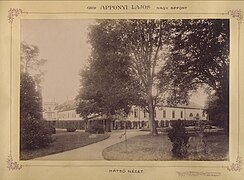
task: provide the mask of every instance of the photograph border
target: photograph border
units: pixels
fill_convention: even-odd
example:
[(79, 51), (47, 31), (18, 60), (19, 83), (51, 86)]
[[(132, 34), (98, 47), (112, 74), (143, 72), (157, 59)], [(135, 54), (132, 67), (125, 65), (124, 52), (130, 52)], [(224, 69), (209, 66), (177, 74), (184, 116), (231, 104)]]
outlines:
[[(13, 157), (13, 126), (12, 128), (13, 120), (13, 89), (14, 91), (13, 84), (13, 28), (14, 20), (21, 17), (23, 15), (27, 16), (33, 14), (42, 15), (46, 15), (50, 14), (55, 15), (61, 15), (92, 14), (106, 14), (110, 15), (115, 14), (125, 14), (123, 13), (116, 13), (84, 12), (75, 12), (69, 11), (65, 12), (50, 12), (26, 11), (19, 8), (10, 8), (8, 12), (8, 20), (10, 27), (10, 47), (9, 51), (10, 61), (10, 103), (10, 132), (10, 140), (9, 138), (10, 144), (9, 155), (7, 159), (7, 168), (10, 170), (19, 170), (24, 167), (33, 166), (59, 167), (115, 167), (113, 166), (120, 167), (156, 167), (154, 166), (138, 166), (118, 165), (114, 164), (108, 165), (65, 165), (56, 164), (51, 165), (33, 164), (34, 165), (28, 164), (22, 164), (21, 161), (15, 161)], [(237, 88), (238, 113), (237, 116), (237, 145), (238, 143), (236, 161), (231, 163), (229, 160), (230, 164), (231, 165), (227, 166), (216, 165), (210, 166), (199, 165), (195, 166), (177, 166), (179, 165), (171, 166), (166, 165), (164, 166), (155, 166), (158, 167), (190, 167), (213, 168), (224, 168), (230, 171), (239, 171), (242, 169), (243, 163), (242, 157), (240, 155), (240, 68), (240, 38), (241, 24), (243, 20), (243, 11), (241, 9), (237, 9), (233, 10), (229, 10), (228, 12), (218, 13), (160, 13), (136, 12), (137, 15), (144, 14), (144, 15), (151, 14), (163, 14), (168, 15), (179, 14), (208, 15), (229, 16), (229, 19), (233, 19), (239, 23), (237, 28), (238, 34), (238, 39), (237, 45), (238, 49), (237, 60), (238, 67), (237, 72), (238, 77)], [(126, 15), (134, 13), (126, 13)]]

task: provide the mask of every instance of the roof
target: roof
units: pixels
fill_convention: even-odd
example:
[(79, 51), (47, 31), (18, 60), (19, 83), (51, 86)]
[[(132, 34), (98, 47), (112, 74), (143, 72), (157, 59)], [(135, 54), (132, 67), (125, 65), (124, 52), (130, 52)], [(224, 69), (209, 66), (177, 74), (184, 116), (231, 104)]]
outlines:
[(202, 106), (198, 104), (193, 102), (189, 102), (189, 104), (187, 105), (177, 105), (177, 107), (188, 108), (199, 109), (203, 109), (203, 107)]
[(187, 104), (179, 104), (175, 106), (173, 106), (162, 104), (158, 106), (164, 107), (168, 107), (181, 108), (197, 109), (203, 109), (205, 108), (200, 105), (194, 102), (190, 102)]
[(67, 101), (66, 101), (63, 103), (55, 107), (55, 110), (62, 111), (66, 111), (73, 110), (77, 108), (77, 104), (75, 100), (69, 100)]

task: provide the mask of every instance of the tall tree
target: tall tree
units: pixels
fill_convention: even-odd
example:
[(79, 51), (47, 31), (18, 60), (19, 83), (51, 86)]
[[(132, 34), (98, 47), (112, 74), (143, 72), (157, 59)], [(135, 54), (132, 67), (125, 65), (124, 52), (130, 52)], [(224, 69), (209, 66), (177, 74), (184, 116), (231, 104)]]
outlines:
[(228, 122), (229, 116), (229, 43), (229, 20), (225, 19), (188, 19), (184, 20), (176, 20), (173, 22), (170, 30), (172, 47), (169, 59), (160, 72), (160, 77), (166, 77), (166, 80), (162, 78), (161, 86), (170, 79), (170, 83), (178, 92), (187, 89), (187, 91), (195, 89), (200, 85), (207, 84), (208, 89), (212, 90), (217, 98), (219, 100), (215, 104), (217, 103), (220, 111), (214, 112), (222, 114), (223, 121)]
[[(126, 57), (128, 64), (124, 70), (128, 72), (135, 82), (139, 83), (139, 87), (133, 91), (138, 91), (141, 101), (140, 105), (149, 112), (149, 119), (151, 131), (152, 134), (156, 135), (157, 133), (154, 114), (155, 108), (162, 94), (166, 89), (159, 89), (157, 85), (159, 81), (158, 80), (157, 75), (164, 63), (167, 57), (166, 57), (168, 50), (168, 29), (170, 20), (100, 20), (92, 27), (90, 37), (94, 41), (97, 43), (92, 43), (93, 50), (99, 52), (100, 58), (108, 61), (109, 62), (113, 59), (117, 59), (117, 63), (121, 63), (121, 59), (112, 57), (117, 55)], [(92, 57), (96, 57), (96, 54), (92, 54)], [(110, 69), (116, 68), (116, 65)], [(104, 77), (100, 76), (101, 80)], [(110, 46), (106, 45), (110, 44)], [(103, 69), (103, 71), (107, 68)], [(125, 88), (126, 84), (124, 84)]]
[(43, 120), (42, 119), (42, 107), (41, 98), (39, 93), (36, 87), (36, 84), (34, 80), (28, 73), (22, 72), (21, 71), (20, 82), (20, 144), (21, 150), (24, 149), (35, 149), (47, 146), (48, 145), (52, 142), (51, 134), (47, 128), (46, 128)]
[(40, 66), (41, 66), (47, 61), (44, 59), (40, 59), (39, 56), (39, 47), (35, 45), (29, 45), (24, 41), (22, 42), (21, 43), (21, 71), (27, 73), (31, 73), (40, 74)]
[(167, 54), (170, 49), (169, 42), (169, 31), (171, 20), (155, 20), (149, 19), (145, 20), (141, 19), (139, 20), (129, 20), (121, 21), (120, 24), (123, 29), (122, 39), (126, 44), (127, 49), (132, 63), (130, 68), (132, 69), (133, 73), (141, 83), (141, 93), (143, 98), (146, 102), (145, 108), (149, 114), (149, 123), (152, 135), (156, 135), (157, 133), (155, 122), (155, 108), (159, 102), (163, 101), (162, 97), (163, 97), (168, 88), (158, 88), (158, 81), (159, 83), (158, 74), (167, 59)]
[(34, 80), (37, 87), (37, 89), (41, 97), (42, 93), (41, 82), (43, 81), (43, 77), (45, 72), (43, 71), (42, 67), (46, 62), (48, 60), (44, 59), (40, 59), (39, 56), (39, 47), (35, 45), (31, 45), (24, 41), (22, 42), (21, 43), (21, 56), (20, 69), (22, 73), (26, 73), (32, 76)]
[(41, 88), (40, 84), (41, 80), (40, 76), (41, 72), (39, 69), (40, 67), (45, 61), (39, 60), (38, 55), (39, 57), (39, 51), (37, 46), (30, 46), (25, 43), (21, 43), (21, 65), (20, 80), (20, 143), (21, 149), (34, 149), (47, 146), (48, 144), (52, 142), (51, 134), (45, 126), (44, 122), (42, 118), (42, 103)]
[(23, 121), (28, 118), (39, 119), (41, 119), (42, 115), (42, 109), (41, 98), (36, 88), (35, 82), (33, 78), (27, 73), (22, 72), (20, 78), (20, 117), (21, 121)]
[(125, 48), (114, 42), (118, 42), (119, 35), (118, 33), (112, 34), (104, 34), (104, 28), (99, 28), (95, 27), (91, 27), (91, 31), (89, 37), (89, 41), (92, 46), (92, 52), (89, 60), (89, 64), (87, 68), (82, 70), (80, 75), (81, 77), (81, 87), (77, 99), (78, 103), (77, 112), (82, 115), (86, 119), (92, 115), (105, 115), (109, 119), (111, 119), (113, 115), (117, 114), (119, 112), (123, 112), (123, 114), (128, 114), (136, 98), (138, 97), (137, 92), (135, 89), (140, 88), (134, 79), (131, 75), (129, 67), (129, 63), (130, 63), (128, 54), (125, 52)]

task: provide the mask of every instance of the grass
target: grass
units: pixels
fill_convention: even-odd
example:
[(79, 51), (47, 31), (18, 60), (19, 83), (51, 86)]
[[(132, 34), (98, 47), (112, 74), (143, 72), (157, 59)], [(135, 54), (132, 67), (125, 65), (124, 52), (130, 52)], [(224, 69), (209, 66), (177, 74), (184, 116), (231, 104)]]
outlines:
[[(161, 161), (180, 160), (173, 157), (171, 152), (172, 144), (168, 138), (167, 134), (161, 134), (157, 136), (147, 135), (143, 135), (131, 138), (132, 139), (127, 140), (127, 143), (123, 142), (113, 145), (103, 150), (103, 157), (107, 160), (117, 160), (124, 161), (128, 160), (137, 161)], [(194, 135), (190, 138), (189, 143), (188, 154), (187, 158), (182, 160), (211, 160), (213, 161), (228, 160), (228, 136), (224, 134), (214, 133), (210, 133), (205, 135), (205, 139), (207, 143), (207, 153), (201, 152), (195, 152), (198, 147), (198, 136)]]
[(85, 146), (94, 143), (101, 141), (108, 138), (110, 134), (98, 134), (95, 136), (91, 136), (91, 134), (90, 133), (80, 132), (74, 132), (66, 133), (63, 131), (53, 135), (54, 142), (48, 147), (34, 150), (21, 150), (20, 155), (20, 160), (27, 160), (39, 157), (45, 156), (70, 150)]

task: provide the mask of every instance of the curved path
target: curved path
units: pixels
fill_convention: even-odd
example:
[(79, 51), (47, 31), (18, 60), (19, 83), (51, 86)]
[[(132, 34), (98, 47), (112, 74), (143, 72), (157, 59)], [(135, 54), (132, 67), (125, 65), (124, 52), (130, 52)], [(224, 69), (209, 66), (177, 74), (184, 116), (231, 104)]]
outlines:
[[(102, 141), (86, 146), (72, 150), (67, 151), (60, 153), (46, 156), (34, 159), (32, 160), (50, 160), (71, 161), (94, 160), (104, 160), (103, 156), (102, 155), (102, 151), (106, 148), (114, 144), (116, 144), (125, 140), (124, 131), (118, 130), (111, 132), (111, 133), (110, 137)], [(136, 130), (127, 130), (127, 139), (128, 139), (135, 136), (141, 135), (148, 134), (148, 132)]]

